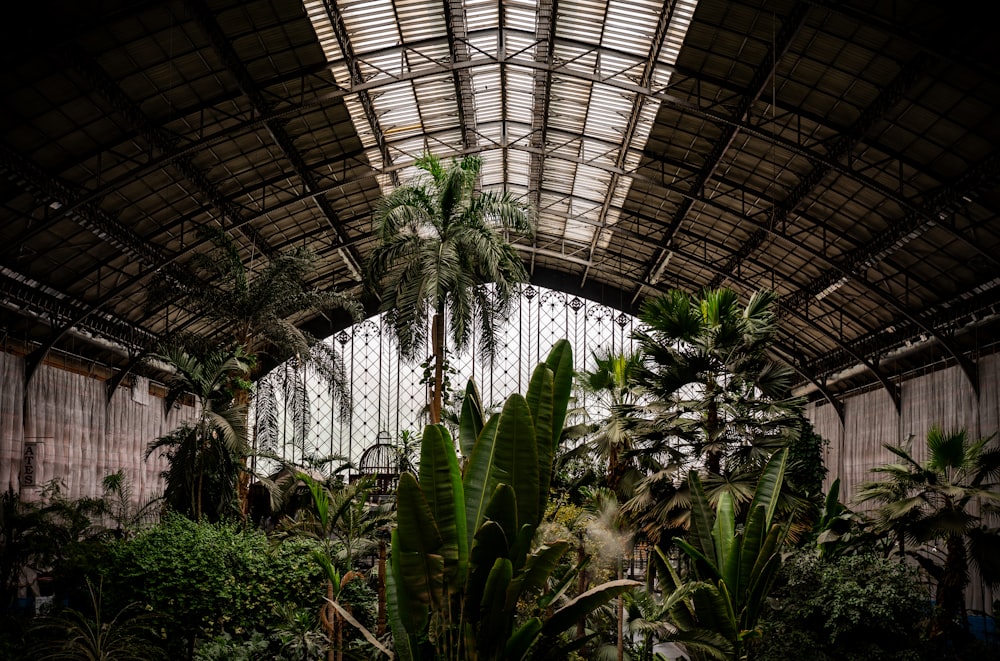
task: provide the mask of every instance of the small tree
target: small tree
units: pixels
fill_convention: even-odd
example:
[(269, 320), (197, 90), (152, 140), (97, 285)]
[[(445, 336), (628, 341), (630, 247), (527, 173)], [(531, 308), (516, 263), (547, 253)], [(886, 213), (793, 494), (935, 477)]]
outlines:
[(986, 508), (1000, 503), (1000, 449), (987, 447), (990, 437), (972, 441), (964, 429), (947, 433), (935, 425), (927, 434), (928, 459), (919, 463), (911, 454), (911, 439), (904, 445), (883, 445), (901, 461), (873, 468), (872, 472), (884, 475), (883, 479), (866, 482), (859, 486), (855, 501), (877, 503), (875, 526), (877, 530), (894, 533), (897, 537), (900, 553), (905, 553), (907, 542), (921, 544), (943, 539), (945, 550), (943, 561), (921, 552), (910, 553), (936, 581), (935, 597), (937, 609), (931, 633), (932, 637), (955, 637), (965, 605), (965, 589), (968, 583), (970, 562), (977, 567), (982, 578), (990, 585), (1000, 584), (1000, 531), (987, 526), (983, 515), (972, 511), (970, 506), (978, 500)]
[(250, 368), (243, 348), (210, 351), (206, 356), (197, 356), (180, 347), (168, 347), (161, 357), (177, 369), (168, 380), (167, 407), (186, 393), (194, 394), (198, 417), (148, 444), (146, 458), (158, 450), (165, 450), (169, 465), (163, 476), (166, 481), (164, 497), (171, 509), (199, 522), (204, 515), (213, 522), (238, 513), (237, 488), (241, 465), (247, 454), (246, 407), (238, 402), (238, 393), (246, 387), (243, 378)]

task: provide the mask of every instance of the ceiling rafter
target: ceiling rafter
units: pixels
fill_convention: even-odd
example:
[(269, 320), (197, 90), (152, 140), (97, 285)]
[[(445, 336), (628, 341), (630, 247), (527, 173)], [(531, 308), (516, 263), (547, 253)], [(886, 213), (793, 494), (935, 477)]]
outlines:
[[(458, 120), (462, 135), (463, 147), (467, 150), (475, 150), (478, 145), (478, 136), (473, 127), (476, 119), (471, 72), (468, 68), (456, 67), (451, 71), (456, 95), (456, 105), (459, 113)], [(461, 63), (469, 61), (470, 55), (468, 47), (464, 0), (442, 0), (444, 7), (450, 56), (453, 63)]]
[[(898, 413), (901, 408), (901, 394), (899, 388), (886, 376), (877, 363), (864, 354), (857, 351), (842, 339), (831, 333), (818, 325), (815, 320), (797, 310), (789, 310), (789, 313), (795, 316), (801, 321), (832, 339), (839, 349), (851, 356), (859, 363), (863, 364), (880, 383), (892, 400)], [(705, 260), (694, 254), (678, 248), (678, 252), (685, 259), (690, 261), (707, 270), (718, 273), (721, 267), (713, 262)], [(804, 363), (798, 366), (798, 371), (809, 374), (812, 382), (822, 382), (822, 378), (809, 368), (808, 364)], [(759, 287), (755, 284), (741, 278), (736, 280), (748, 291), (753, 291)], [(675, 273), (676, 277), (689, 281), (692, 286), (698, 289), (698, 283), (690, 281), (680, 273)], [(779, 298), (778, 305), (779, 311), (784, 309)]]
[[(53, 327), (79, 316), (86, 308), (86, 304), (63, 292), (59, 292), (48, 285), (43, 285), (6, 267), (0, 267), (0, 295), (5, 304), (15, 303), (20, 311), (25, 311), (47, 319)], [(154, 340), (155, 335), (124, 320), (106, 313), (98, 315), (91, 314), (79, 325), (80, 329), (119, 344), (127, 351), (138, 350)]]
[[(765, 92), (769, 83), (773, 80), (777, 64), (787, 53), (793, 40), (804, 26), (809, 6), (804, 2), (798, 2), (768, 48), (760, 66), (756, 68), (744, 94), (740, 97), (738, 105), (731, 114), (736, 123), (726, 125), (691, 185), (691, 192), (703, 190), (711, 179), (743, 127), (740, 123), (749, 122), (749, 114), (753, 106)], [(693, 206), (693, 198), (685, 198), (677, 209), (665, 231), (664, 245), (656, 259), (652, 262), (644, 280), (648, 280), (659, 270), (670, 251), (674, 236), (681, 225), (688, 217)]]
[[(544, 171), (549, 126), (548, 122), (552, 83), (553, 50), (556, 37), (555, 22), (554, 18), (558, 11), (558, 0), (541, 0), (537, 10), (534, 60), (544, 66), (532, 72), (534, 94), (532, 102), (531, 151), (529, 159), (529, 172), (528, 189), (531, 194), (533, 208), (538, 209), (541, 205), (542, 176)], [(529, 263), (529, 273), (534, 271), (534, 253)], [(536, 238), (532, 237), (533, 245), (537, 247)]]
[[(151, 147), (161, 154), (168, 153), (175, 148), (179, 138), (154, 123), (91, 56), (77, 46), (68, 46), (57, 54), (64, 64), (76, 70), (142, 137)], [(223, 215), (219, 220), (221, 226), (226, 227), (226, 218), (237, 223), (245, 214), (245, 210), (235, 203), (227, 199), (194, 163), (190, 154), (171, 161), (171, 165), (206, 199)], [(273, 251), (267, 241), (249, 224), (240, 226), (239, 230), (265, 255), (273, 255)]]
[[(861, 113), (856, 122), (841, 132), (837, 138), (829, 143), (826, 154), (828, 160), (839, 161), (848, 158), (870, 129), (901, 101), (907, 92), (919, 81), (930, 65), (929, 58), (919, 56), (905, 65), (889, 85), (882, 89), (874, 101)], [(709, 286), (715, 288), (721, 286), (726, 274), (738, 270), (740, 262), (763, 245), (771, 229), (784, 226), (797, 207), (810, 197), (822, 180), (830, 171), (830, 166), (818, 162), (801, 178), (796, 186), (783, 200), (776, 202), (772, 209), (761, 211), (769, 216), (767, 223), (768, 229), (757, 229), (734, 253), (723, 270)]]
[[(650, 50), (645, 60), (639, 82), (643, 86), (649, 87), (653, 80), (653, 76), (658, 66), (658, 60), (677, 6), (677, 1), (664, 2), (654, 31)], [(624, 169), (628, 150), (632, 144), (640, 119), (644, 104), (650, 102), (645, 96), (637, 94), (626, 122), (626, 126), (622, 134), (621, 144), (615, 160), (615, 168)], [(588, 261), (593, 261), (595, 252), (603, 232), (607, 229), (606, 220), (621, 177), (617, 172), (613, 172), (598, 216), (601, 221), (600, 227), (594, 232), (589, 251)], [(583, 272), (581, 287), (585, 283), (589, 273), (589, 266)]]
[[(73, 204), (81, 194), (71, 186), (46, 172), (5, 144), (0, 143), (0, 170), (7, 172), (7, 178), (25, 192), (31, 194), (39, 205), (55, 209)], [(75, 206), (70, 217), (79, 225), (132, 259), (147, 265), (159, 263), (164, 259), (159, 249), (134, 233), (114, 216), (93, 203)]]
[[(638, 92), (659, 103), (708, 121), (726, 126), (808, 159), (815, 166), (822, 166), (850, 178), (859, 184), (884, 196), (895, 203), (928, 219), (936, 219), (918, 202), (907, 198), (848, 166), (827, 158), (825, 154), (762, 129), (746, 120), (739, 120), (700, 108), (696, 104), (673, 97), (661, 91), (615, 80), (605, 80), (592, 74), (566, 69), (552, 63), (519, 61), (517, 65), (550, 75), (555, 73), (594, 82), (601, 82), (629, 92)], [(318, 95), (309, 101), (289, 104), (280, 110), (275, 110), (231, 127), (226, 128), (186, 145), (160, 162), (161, 166), (187, 154), (254, 131), (269, 121), (297, 115), (306, 110), (342, 98), (358, 91), (373, 90), (398, 80), (411, 80), (442, 72), (443, 67), (436, 67), (386, 80), (370, 81)], [(996, 258), (956, 229), (945, 227), (952, 235), (995, 265), (1000, 265)], [(496, 58), (481, 56), (462, 63), (455, 63), (452, 68), (469, 68), (482, 65), (484, 59), (495, 62)], [(383, 170), (398, 178), (398, 170), (407, 164), (400, 164)], [(376, 133), (388, 150), (388, 143), (379, 129)], [(657, 156), (646, 150), (643, 155), (655, 161)], [(400, 47), (392, 47), (389, 51), (397, 51)], [(132, 179), (122, 179), (122, 185)], [(516, 144), (508, 148), (519, 148)]]
[[(337, 0), (322, 0), (328, 19), (332, 26), (351, 77), (343, 89), (346, 94), (356, 94), (372, 133), (382, 159), (383, 172), (387, 166), (393, 166), (393, 159), (371, 95), (371, 91), (365, 84), (365, 78), (362, 72), (340, 9)], [(401, 183), (397, 170), (389, 170), (392, 186), (397, 186)]]
[[(260, 90), (237, 54), (231, 42), (208, 8), (204, 0), (184, 0), (208, 36), (213, 48), (219, 55), (224, 65), (252, 106), (256, 114), (267, 116), (272, 112), (272, 105)], [(265, 121), (269, 134), (291, 166), (332, 230), (343, 241), (347, 240), (336, 213), (327, 199), (320, 191), (318, 181), (285, 129), (282, 120)], [(350, 252), (344, 254), (344, 260), (352, 274), (359, 282), (363, 271), (362, 260), (358, 254)]]

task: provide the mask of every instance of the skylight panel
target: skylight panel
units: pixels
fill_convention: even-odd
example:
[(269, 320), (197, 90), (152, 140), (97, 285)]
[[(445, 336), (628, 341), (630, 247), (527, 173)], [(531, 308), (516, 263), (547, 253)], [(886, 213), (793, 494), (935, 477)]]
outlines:
[[(553, 68), (547, 77), (538, 66), (538, 3), (531, 0), (469, 0), (447, 4), (422, 0), (302, 0), (336, 81), (347, 88), (364, 82), (366, 91), (347, 95), (344, 100), (384, 193), (391, 187), (389, 171), (408, 172), (408, 163), (426, 148), (447, 157), (478, 143), (484, 160), (481, 185), (527, 193), (530, 185), (538, 185), (540, 228), (557, 233), (580, 254), (608, 244), (651, 130), (658, 104), (650, 94), (635, 90), (638, 85), (655, 92), (666, 87), (693, 17), (696, 1), (678, 0), (668, 6), (661, 0), (561, 0), (553, 16), (555, 37), (548, 54)], [(538, 85), (548, 78), (545, 158), (540, 180), (530, 179), (537, 126)], [(447, 9), (464, 11), (453, 26), (460, 40), (454, 44), (464, 58), (461, 73), (441, 69), (453, 56), (448, 41)], [(467, 145), (463, 139), (458, 102), (463, 91), (473, 97), (463, 99), (474, 115), (469, 127), (478, 136)], [(330, 12), (343, 23), (349, 44), (339, 44)], [(665, 10), (671, 23), (661, 28), (663, 43), (652, 43)]]

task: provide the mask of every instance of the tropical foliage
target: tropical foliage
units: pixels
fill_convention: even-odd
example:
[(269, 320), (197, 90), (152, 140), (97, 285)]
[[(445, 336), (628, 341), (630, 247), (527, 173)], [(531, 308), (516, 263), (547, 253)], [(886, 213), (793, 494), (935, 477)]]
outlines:
[[(568, 342), (560, 341), (533, 374), (526, 396), (511, 395), (501, 410), (484, 423), (476, 397), (467, 396), (461, 420), (459, 445), (470, 449), (464, 470), (460, 470), (451, 435), (439, 424), (425, 428), (418, 480), (408, 473), (401, 476), (398, 494), (398, 528), (392, 534), (389, 598), (396, 651), (401, 659), (493, 659), (564, 658), (569, 649), (587, 642), (586, 638), (566, 644), (558, 636), (591, 610), (631, 587), (632, 581), (613, 581), (594, 588), (562, 604), (558, 601), (572, 582), (572, 573), (560, 576), (554, 573), (570, 543), (557, 542), (532, 549), (532, 541), (548, 500), (553, 455), (562, 431), (572, 378), (572, 357)], [(526, 612), (519, 618), (519, 603)]]
[(786, 453), (781, 451), (772, 456), (758, 481), (745, 525), (737, 527), (734, 503), (727, 492), (720, 496), (717, 511), (713, 511), (696, 472), (690, 474), (692, 505), (691, 524), (688, 539), (675, 541), (689, 560), (690, 573), (683, 577), (657, 548), (657, 570), (665, 597), (664, 610), (677, 630), (669, 639), (717, 658), (737, 661), (747, 658), (751, 643), (761, 635), (758, 623), (781, 565), (781, 546), (787, 537), (788, 525), (775, 519), (775, 513), (786, 467)]
[(922, 545), (936, 541), (943, 541), (944, 555), (942, 561), (918, 548), (911, 553), (936, 581), (935, 600), (937, 611), (931, 637), (957, 637), (961, 631), (970, 563), (976, 567), (985, 582), (992, 585), (1000, 584), (1000, 529), (988, 526), (984, 513), (1000, 503), (1000, 449), (987, 447), (990, 438), (972, 440), (964, 429), (947, 432), (936, 426), (929, 431), (926, 439), (927, 459), (921, 462), (915, 459), (909, 444), (883, 446), (900, 460), (871, 470), (885, 477), (861, 485), (856, 498), (859, 503), (876, 502), (876, 530), (896, 536), (901, 555), (909, 544)]
[(237, 486), (243, 462), (248, 453), (245, 405), (238, 403), (239, 393), (245, 391), (244, 377), (249, 370), (250, 361), (242, 348), (213, 350), (202, 356), (194, 355), (182, 347), (168, 347), (161, 357), (176, 368), (168, 380), (167, 406), (186, 394), (194, 394), (197, 417), (149, 444), (146, 456), (162, 450), (170, 463), (163, 475), (165, 479), (164, 498), (171, 509), (197, 520), (203, 517), (213, 521), (238, 515)]
[(380, 311), (386, 312), (404, 358), (418, 358), (426, 345), (428, 320), (432, 320), (431, 349), (433, 368), (430, 404), (430, 423), (440, 423), (444, 386), (446, 322), (454, 350), (462, 350), (477, 332), (483, 354), (492, 356), (497, 344), (498, 323), (505, 320), (520, 284), (528, 276), (514, 246), (506, 240), (509, 233), (532, 234), (534, 224), (526, 204), (508, 192), (475, 192), (482, 162), (479, 156), (471, 155), (447, 165), (428, 153), (414, 162), (424, 175), (386, 195), (380, 202), (375, 217), (375, 233), (379, 242), (369, 259), (366, 271), (367, 286), (381, 301)]

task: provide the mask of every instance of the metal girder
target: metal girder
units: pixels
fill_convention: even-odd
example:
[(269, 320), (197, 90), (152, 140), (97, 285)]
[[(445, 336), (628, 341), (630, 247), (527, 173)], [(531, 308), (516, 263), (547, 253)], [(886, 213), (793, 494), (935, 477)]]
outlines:
[[(0, 143), (0, 170), (4, 171), (11, 182), (34, 197), (39, 204), (55, 208), (72, 204), (79, 195), (71, 186), (44, 172), (38, 167), (5, 144)], [(148, 266), (164, 260), (159, 250), (134, 233), (117, 219), (93, 203), (77, 206), (70, 215), (78, 224), (131, 258)]]
[[(908, 210), (933, 220), (920, 205), (855, 170), (827, 158), (825, 154), (767, 132), (749, 122), (701, 108), (695, 103), (670, 96), (663, 90), (577, 71), (552, 63), (551, 58), (542, 61), (537, 58), (534, 62), (517, 60), (518, 66), (532, 69), (537, 76), (559, 75), (602, 83), (630, 93), (637, 93), (660, 104), (730, 128), (804, 157), (814, 164), (824, 166), (875, 191)], [(412, 80), (446, 71), (452, 72), (502, 62), (496, 58), (480, 53), (466, 61), (432, 65), (389, 78), (381, 78), (333, 87), (331, 91), (298, 103), (290, 102), (279, 110), (272, 110), (186, 144), (160, 162), (161, 166), (183, 156), (254, 131), (274, 120), (289, 118), (352, 94), (376, 90), (383, 85), (405, 80)], [(408, 45), (396, 45), (367, 55), (376, 56), (391, 52), (405, 53), (407, 49), (428, 44), (445, 43), (440, 39), (427, 39)], [(946, 227), (953, 235), (992, 263), (998, 263), (995, 257), (957, 231)], [(599, 52), (607, 51), (620, 57), (636, 58), (635, 54), (625, 54), (553, 36), (551, 43), (575, 44)], [(122, 179), (116, 186), (102, 189), (101, 193), (106, 194), (149, 171), (139, 167), (135, 176)], [(380, 149), (389, 147), (380, 129), (373, 132), (381, 138)], [(496, 33), (495, 29), (474, 32), (471, 36)], [(398, 168), (392, 166), (383, 170), (395, 176)], [(516, 31), (519, 36), (535, 39), (535, 35)], [(358, 60), (351, 60), (356, 71)], [(647, 152), (647, 156), (655, 160), (656, 156)]]
[[(201, 26), (208, 36), (213, 48), (217, 52), (228, 72), (233, 76), (242, 92), (250, 102), (256, 114), (265, 116), (272, 113), (272, 106), (259, 89), (236, 52), (232, 44), (203, 0), (185, 0)], [(334, 232), (342, 242), (346, 240), (336, 213), (323, 194), (316, 192), (320, 187), (313, 173), (307, 165), (285, 129), (281, 120), (268, 120), (264, 124), (272, 138), (290, 164)], [(358, 255), (349, 252), (348, 268), (359, 277), (361, 272), (361, 261)], [(250, 225), (244, 223), (236, 226), (241, 227)]]
[[(835, 397), (832, 392), (828, 389), (824, 382), (818, 379), (815, 374), (805, 368), (801, 353), (792, 347), (782, 345), (774, 349), (779, 352), (784, 352), (789, 355), (784, 361), (803, 378), (813, 385), (817, 390), (834, 408), (842, 426), (845, 422), (845, 410), (844, 403)], [(897, 412), (901, 409), (897, 408)]]
[[(462, 134), (463, 145), (466, 150), (475, 150), (478, 145), (477, 133), (471, 128), (475, 123), (475, 107), (471, 73), (469, 69), (456, 67), (453, 71), (453, 81), (455, 88), (459, 122)], [(467, 39), (464, 0), (442, 0), (445, 13), (445, 22), (447, 27), (449, 50), (452, 62), (458, 63), (468, 61), (470, 57)]]
[[(856, 351), (849, 345), (825, 329), (817, 325), (815, 321), (795, 310), (788, 311), (807, 325), (814, 328), (823, 335), (832, 339), (835, 344), (843, 351), (850, 355), (858, 362), (862, 364), (873, 374), (893, 401), (898, 414), (901, 410), (901, 394), (899, 388), (888, 379), (876, 363)], [(718, 272), (721, 267), (711, 262), (701, 259), (696, 255), (678, 248), (678, 253), (685, 259), (692, 262), (705, 269)], [(804, 375), (811, 374), (808, 378), (812, 383), (818, 381), (816, 375), (808, 372), (806, 365), (802, 364), (797, 370)], [(749, 291), (757, 289), (756, 285), (740, 278), (733, 278)], [(780, 311), (784, 307), (779, 299), (778, 306)], [(678, 278), (688, 279), (677, 273)], [(690, 283), (696, 286), (701, 286), (697, 283)], [(833, 403), (832, 395), (829, 399)]]
[[(340, 9), (336, 0), (323, 0), (323, 4), (330, 22), (332, 26), (349, 72), (351, 80), (344, 90), (346, 94), (356, 93), (381, 155), (384, 165), (392, 165), (393, 161), (390, 151), (368, 88), (364, 85), (365, 81)], [(390, 174), (393, 185), (398, 186), (400, 182), (397, 172), (393, 171)]]
[[(884, 117), (885, 113), (895, 106), (920, 79), (929, 67), (930, 59), (923, 57), (917, 57), (903, 68), (889, 85), (882, 89), (875, 101), (864, 110), (856, 121), (828, 145), (826, 155), (829, 160), (839, 161), (849, 155), (873, 126)], [(813, 168), (802, 176), (794, 189), (770, 210), (768, 222), (769, 229), (784, 227), (790, 214), (811, 194), (830, 170), (828, 164), (816, 163)], [(764, 230), (758, 230), (736, 251), (719, 276), (709, 286), (713, 288), (719, 287), (726, 274), (736, 272), (741, 262), (763, 244), (769, 232)]]
[[(89, 54), (77, 47), (67, 47), (58, 54), (64, 64), (76, 70), (142, 137), (153, 149), (162, 154), (171, 152), (176, 146), (179, 137), (156, 125)], [(236, 224), (243, 216), (245, 212), (238, 205), (227, 199), (194, 163), (190, 154), (171, 161), (172, 166), (213, 206), (223, 215), (219, 222), (224, 228), (226, 217)], [(251, 225), (241, 225), (240, 230), (263, 254), (272, 255), (273, 251), (264, 238)]]
[[(641, 76), (639, 78), (640, 84), (648, 87), (651, 83), (657, 66), (657, 62), (677, 5), (676, 0), (663, 4), (653, 35), (650, 50), (645, 59)], [(624, 168), (628, 149), (632, 144), (644, 104), (649, 102), (644, 96), (637, 94), (626, 122), (626, 126), (621, 138), (621, 146), (618, 151), (614, 166), (619, 169)], [(600, 238), (606, 226), (605, 222), (621, 175), (612, 173), (598, 216), (601, 222), (599, 228), (593, 233), (588, 258), (592, 262)], [(589, 273), (589, 266), (583, 272), (583, 283), (585, 283)]]
[[(691, 192), (701, 191), (710, 180), (741, 129), (740, 123), (747, 121), (749, 112), (752, 107), (766, 90), (768, 84), (773, 78), (778, 61), (786, 54), (793, 40), (804, 24), (808, 9), (806, 2), (798, 2), (776, 36), (773, 43), (766, 54), (761, 65), (757, 67), (745, 93), (741, 97), (738, 105), (730, 115), (737, 123), (727, 125), (707, 156), (705, 162), (691, 186)], [(687, 217), (693, 205), (693, 198), (686, 198), (674, 214), (666, 229), (665, 248), (669, 249), (677, 230)], [(651, 263), (645, 280), (659, 269), (659, 263)], [(665, 254), (658, 259), (665, 259)]]
[[(532, 150), (529, 161), (529, 178), (528, 189), (532, 196), (533, 208), (538, 209), (541, 203), (542, 178), (545, 162), (545, 152), (548, 136), (549, 101), (551, 96), (553, 52), (556, 35), (554, 18), (558, 11), (558, 0), (541, 0), (537, 8), (535, 61), (545, 68), (533, 70), (533, 76), (535, 93), (532, 108), (531, 144)], [(529, 272), (534, 270), (534, 257), (532, 256)], [(532, 245), (537, 245), (535, 237)]]
[[(14, 303), (19, 310), (46, 317), (55, 325), (79, 314), (87, 306), (68, 294), (57, 291), (49, 286), (38, 283), (7, 268), (3, 268), (0, 272), (0, 293), (4, 302)], [(153, 339), (154, 335), (122, 319), (106, 314), (90, 316), (82, 326), (87, 331), (118, 343), (127, 348), (141, 346)]]

